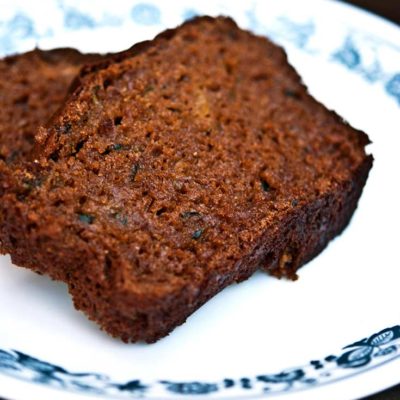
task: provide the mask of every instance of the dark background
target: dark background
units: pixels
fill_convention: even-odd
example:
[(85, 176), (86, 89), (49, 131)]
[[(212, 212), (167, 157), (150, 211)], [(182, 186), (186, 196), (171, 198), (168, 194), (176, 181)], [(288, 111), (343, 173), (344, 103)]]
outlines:
[(347, 0), (342, 2), (350, 3), (359, 7), (369, 10), (386, 18), (394, 22), (398, 25), (400, 25), (400, 0)]
[[(357, 6), (368, 10), (380, 15), (390, 20), (400, 26), (400, 0), (341, 0), (344, 2), (353, 4)], [(395, 387), (380, 393), (363, 399), (364, 400), (400, 400), (400, 384)], [(0, 400), (6, 400), (1, 398), (0, 398)], [(399, 378), (400, 381), (400, 375)]]

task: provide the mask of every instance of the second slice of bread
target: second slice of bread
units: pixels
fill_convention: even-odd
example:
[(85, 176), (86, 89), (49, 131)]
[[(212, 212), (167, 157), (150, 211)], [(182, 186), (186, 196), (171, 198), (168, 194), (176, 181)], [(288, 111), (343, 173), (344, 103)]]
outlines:
[(36, 49), (26, 53), (10, 56), (0, 60), (0, 160), (8, 164), (12, 164), (29, 159), (34, 145), (34, 136), (39, 126), (45, 124), (52, 115), (64, 101), (67, 95), (68, 89), (83, 65), (92, 63), (100, 60), (102, 56), (95, 54), (83, 54), (76, 50), (68, 48), (61, 48), (47, 51)]

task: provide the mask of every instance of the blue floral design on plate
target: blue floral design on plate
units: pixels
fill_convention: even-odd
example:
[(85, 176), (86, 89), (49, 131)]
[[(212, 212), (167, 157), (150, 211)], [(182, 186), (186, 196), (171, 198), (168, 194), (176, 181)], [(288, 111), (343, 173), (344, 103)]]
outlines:
[(104, 374), (89, 372), (71, 372), (64, 368), (28, 355), (16, 350), (0, 350), (0, 372), (15, 378), (52, 387), (60, 388), (76, 392), (106, 396), (113, 396), (152, 398), (152, 391), (163, 392), (167, 395), (176, 394), (186, 396), (211, 394), (216, 392), (229, 394), (229, 390), (234, 388), (244, 395), (251, 393), (255, 395), (265, 393), (279, 393), (299, 390), (309, 387), (334, 382), (376, 367), (400, 356), (400, 324), (392, 327), (384, 329), (377, 333), (344, 347), (343, 352), (338, 355), (331, 355), (319, 360), (312, 360), (306, 365), (270, 374), (261, 374), (253, 377), (225, 378), (220, 381), (214, 382), (161, 380), (153, 382), (145, 382), (139, 379), (132, 379), (126, 382), (113, 382), (110, 377)]
[[(328, 59), (340, 64), (353, 73), (357, 74), (370, 83), (380, 83), (388, 96), (395, 99), (400, 107), (400, 96), (398, 86), (400, 72), (391, 70), (384, 63), (385, 57), (381, 57), (380, 50), (390, 49), (400, 55), (400, 49), (385, 38), (368, 36), (365, 32), (356, 31), (349, 28), (347, 33), (338, 35), (338, 41), (343, 36), (343, 42), (329, 53)], [(64, 29), (76, 31), (134, 24), (144, 27), (162, 25), (165, 5), (155, 4), (145, 1), (134, 1), (129, 11), (118, 15), (118, 7), (114, 10), (107, 12), (105, 7), (101, 17), (88, 9), (84, 10), (84, 3), (73, 2), (72, 0), (58, 0), (56, 7), (64, 24)], [(311, 43), (323, 28), (314, 19), (297, 20), (288, 15), (277, 15), (273, 24), (267, 23), (261, 18), (256, 8), (256, 3), (252, 3), (244, 13), (247, 20), (247, 26), (258, 33), (267, 35), (283, 45), (291, 45), (303, 52), (315, 56), (321, 57), (326, 49), (321, 47), (314, 48)], [(17, 52), (23, 42), (28, 42), (32, 45), (40, 43), (41, 39), (54, 36), (59, 29), (56, 19), (47, 21), (47, 28), (38, 29), (35, 25), (36, 21), (32, 16), (17, 8), (13, 15), (2, 21), (0, 15), (0, 53), (8, 54)], [(182, 21), (190, 19), (200, 13), (195, 8), (189, 6), (179, 13)], [(371, 51), (375, 54), (373, 61), (366, 62), (365, 51)]]
[(96, 26), (95, 21), (90, 16), (75, 9), (71, 8), (65, 10), (64, 17), (64, 23), (65, 27), (69, 29), (78, 30), (82, 28), (92, 28)]
[(344, 65), (350, 69), (353, 69), (360, 65), (361, 59), (360, 54), (358, 50), (355, 46), (351, 37), (347, 37), (342, 47), (337, 51), (333, 54), (333, 58)]
[(396, 73), (387, 83), (386, 86), (386, 90), (388, 94), (396, 98), (400, 106), (400, 73)]
[[(399, 73), (395, 73), (385, 70), (378, 50), (390, 49), (400, 55), (400, 49), (384, 39), (369, 36), (363, 33), (348, 29), (343, 42), (340, 46), (329, 53), (328, 58), (344, 66), (351, 72), (359, 75), (369, 83), (380, 82), (388, 95), (395, 98), (400, 105), (400, 91), (398, 87), (398, 79)], [(312, 20), (297, 21), (284, 15), (277, 17), (272, 25), (268, 26), (260, 19), (254, 7), (246, 10), (246, 15), (249, 27), (253, 30), (257, 32), (268, 36), (279, 43), (285, 45), (289, 44), (301, 51), (308, 54), (321, 56), (325, 49), (320, 47), (314, 48), (310, 46), (310, 43), (318, 31), (317, 23)], [(366, 63), (363, 56), (363, 52), (369, 52), (374, 53), (374, 57), (373, 62)]]
[(193, 9), (187, 9), (182, 13), (182, 17), (183, 21), (186, 21), (192, 19), (200, 14), (195, 10)]
[[(392, 74), (384, 71), (382, 64), (377, 53), (376, 46), (373, 46), (375, 54), (373, 63), (368, 65), (365, 62), (362, 55), (362, 51), (361, 47), (356, 45), (352, 36), (348, 35), (340, 48), (333, 53), (332, 59), (352, 71), (362, 76), (369, 83), (381, 82), (383, 84), (384, 88), (388, 95), (395, 98), (400, 106), (400, 73), (396, 73)], [(385, 44), (381, 44), (383, 47)]]
[(8, 23), (8, 28), (10, 32), (12, 32), (13, 36), (17, 38), (23, 39), (33, 35), (34, 33), (34, 24), (32, 19), (26, 15), (21, 13), (17, 13)]
[(23, 13), (18, 12), (10, 19), (0, 24), (0, 51), (4, 53), (10, 53), (14, 52), (15, 47), (15, 43), (18, 41), (25, 40), (36, 36), (34, 21), (30, 17)]
[(138, 24), (143, 25), (153, 25), (160, 24), (161, 20), (161, 14), (159, 8), (149, 3), (139, 3), (134, 6), (131, 11), (131, 16), (133, 21)]

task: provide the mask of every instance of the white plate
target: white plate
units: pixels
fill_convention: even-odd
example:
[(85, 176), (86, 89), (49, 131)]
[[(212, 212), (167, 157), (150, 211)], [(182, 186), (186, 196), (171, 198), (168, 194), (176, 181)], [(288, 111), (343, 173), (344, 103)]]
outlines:
[(107, 336), (73, 307), (64, 285), (11, 266), (8, 256), (0, 259), (0, 396), (21, 400), (86, 399), (93, 395), (102, 398), (182, 399), (186, 398), (229, 399), (267, 398), (296, 399), (354, 399), (383, 389), (400, 381), (399, 239), (400, 59), (400, 30), (386, 21), (340, 3), (318, 0), (299, 1), (281, 0), (242, 2), (225, 1), (213, 2), (144, 0), (140, 2), (63, 0), (34, 2), (13, 0), (0, 5), (0, 52), (7, 54), (39, 47), (73, 46), (85, 51), (116, 51), (148, 38), (194, 14), (230, 14), (242, 26), (271, 37), (286, 48), (292, 61), (315, 96), (359, 128), (367, 131), (374, 143), (368, 149), (374, 154), (375, 163), (357, 211), (348, 229), (319, 256), (302, 269), (298, 282), (280, 281), (259, 273), (246, 282), (228, 288), (205, 305), (169, 336), (153, 345), (136, 344), (126, 345)]

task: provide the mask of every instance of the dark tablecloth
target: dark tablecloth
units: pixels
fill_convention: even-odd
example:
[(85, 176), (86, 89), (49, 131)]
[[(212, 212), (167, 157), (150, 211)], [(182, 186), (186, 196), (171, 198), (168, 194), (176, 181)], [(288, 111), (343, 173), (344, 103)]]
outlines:
[(374, 13), (384, 17), (399, 25), (400, 23), (400, 0), (345, 0), (344, 2), (350, 3), (357, 6), (368, 10)]

